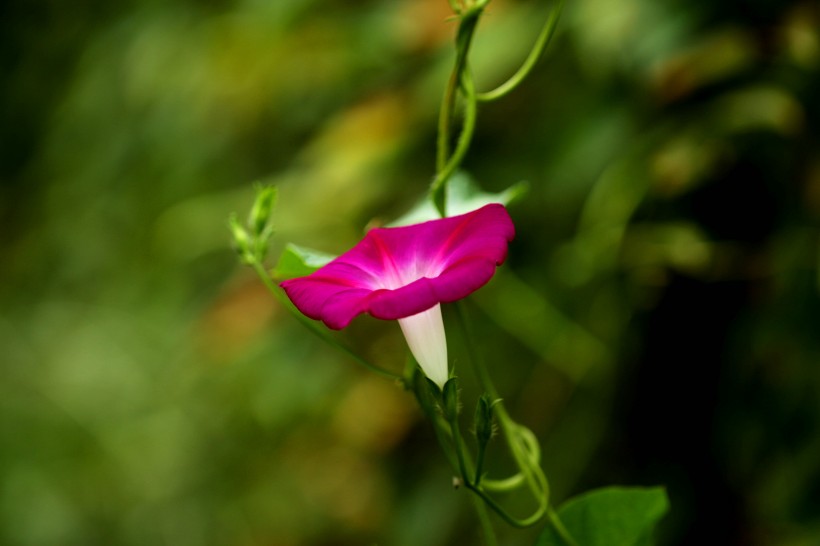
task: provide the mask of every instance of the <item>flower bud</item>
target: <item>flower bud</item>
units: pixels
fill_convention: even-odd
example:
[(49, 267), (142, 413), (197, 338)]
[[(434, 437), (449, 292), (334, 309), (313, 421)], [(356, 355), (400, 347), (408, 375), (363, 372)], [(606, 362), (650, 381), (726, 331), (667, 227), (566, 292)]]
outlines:
[(268, 235), (270, 218), (271, 218), (273, 207), (276, 201), (277, 195), (277, 188), (273, 186), (260, 186), (257, 191), (257, 196), (249, 215), (248, 224), (252, 234), (256, 239)]
[(235, 215), (232, 215), (229, 219), (229, 229), (231, 230), (235, 247), (243, 262), (248, 263), (252, 263), (254, 259), (254, 254), (251, 249), (252, 245), (250, 237), (245, 229), (239, 223)]
[(475, 417), (475, 433), (480, 447), (486, 446), (493, 434), (493, 407), (498, 400), (491, 402), (486, 394), (482, 394), (479, 398), (477, 403)]
[(442, 390), (443, 410), (445, 418), (449, 421), (457, 418), (459, 402), (457, 378), (453, 377), (446, 382)]

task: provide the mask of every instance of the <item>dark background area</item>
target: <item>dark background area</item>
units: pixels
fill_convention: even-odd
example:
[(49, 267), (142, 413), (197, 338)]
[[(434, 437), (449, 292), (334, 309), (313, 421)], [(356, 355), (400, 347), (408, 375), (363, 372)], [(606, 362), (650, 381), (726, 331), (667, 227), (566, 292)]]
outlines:
[[(6, 1), (0, 11), (0, 541), (12, 545), (81, 544), (426, 545), (475, 543), (477, 532), (466, 491), (452, 491), (447, 466), (411, 397), (388, 381), (372, 376), (317, 341), (281, 309), (231, 249), (225, 219), (250, 208), (255, 180), (279, 187), (272, 257), (289, 241), (337, 254), (356, 242), (367, 226), (391, 221), (424, 195), (434, 171), (436, 114), (454, 53), (446, 0), (337, 0), (69, 3)], [(525, 179), (530, 191), (508, 207), (518, 229), (508, 260), (491, 283), (468, 301), (477, 340), (513, 416), (537, 432), (555, 503), (597, 486), (666, 485), (672, 506), (657, 535), (661, 545), (813, 546), (820, 535), (820, 231), (820, 9), (811, 1), (674, 2), (582, 0), (568, 3), (553, 44), (533, 75), (513, 94), (479, 109), (477, 133), (464, 167), (483, 189), (496, 192)], [(546, 2), (493, 0), (477, 32), (472, 67), (481, 90), (499, 83), (518, 67), (549, 11)], [(346, 340), (383, 366), (401, 369), (405, 349), (396, 325), (363, 317), (342, 334)], [(476, 393), (460, 339), (445, 308), (453, 360), (464, 385), (466, 416)], [(531, 544), (537, 531), (504, 530), (503, 544)], [(488, 469), (499, 476), (510, 469), (499, 441)], [(527, 503), (515, 497), (505, 500), (525, 512)]]

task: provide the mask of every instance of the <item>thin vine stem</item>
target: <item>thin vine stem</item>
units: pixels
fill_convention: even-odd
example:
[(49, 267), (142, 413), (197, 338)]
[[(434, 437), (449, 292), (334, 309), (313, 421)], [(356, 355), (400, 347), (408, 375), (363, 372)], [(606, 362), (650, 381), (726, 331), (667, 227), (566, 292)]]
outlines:
[(532, 71), (542, 56), (553, 36), (563, 7), (564, 0), (558, 0), (558, 4), (553, 8), (533, 47), (524, 62), (516, 72), (505, 82), (496, 88), (490, 91), (476, 93), (476, 100), (480, 102), (489, 102), (505, 96), (517, 87)]
[(484, 489), (492, 491), (504, 492), (513, 490), (521, 486), (524, 482), (525, 478), (523, 474), (520, 472), (505, 479), (490, 479), (484, 478), (481, 483)]
[(457, 456), (460, 474), (466, 485), (473, 482), (473, 478), (471, 476), (473, 473), (472, 464), (470, 464), (468, 468), (467, 456), (465, 454), (466, 450), (464, 444), (463, 438), (461, 434), (460, 427), (457, 415), (454, 415), (449, 421), (452, 432), (453, 439)]
[[(425, 401), (423, 394), (419, 391), (420, 385), (414, 381), (414, 393), (421, 407), (432, 423), (436, 437), (452, 468), (459, 476), (464, 484), (471, 490), (470, 477), (472, 463), (464, 448), (464, 441), (460, 431), (457, 415), (451, 420), (445, 418)], [(482, 498), (474, 497), (473, 503), (484, 535), (487, 546), (497, 546), (498, 542), (488, 512), (487, 507)]]
[[(532, 449), (523, 445), (521, 427), (509, 416), (502, 401), (495, 405), (497, 418), (502, 429), (509, 449), (534, 498), (538, 504), (537, 508), (530, 519), (539, 520), (545, 515), (549, 504), (549, 486), (537, 459), (532, 457), (530, 453)], [(468, 352), (480, 384), (489, 397), (494, 400), (500, 399), (482, 359), (477, 355), (473, 346), (467, 342)], [(471, 335), (462, 302), (457, 302), (456, 307), (458, 320), (466, 339), (470, 339)]]
[[(449, 431), (455, 453), (455, 461), (451, 460), (451, 464), (453, 468), (460, 476), (462, 482), (468, 489), (473, 490), (471, 486), (471, 474), (474, 474), (473, 466), (461, 432), (457, 412), (446, 421), (449, 425)], [(496, 546), (498, 544), (494, 529), (490, 520), (487, 508), (488, 505), (479, 496), (473, 496), (473, 503), (484, 534), (487, 546)], [(445, 419), (439, 419), (438, 422), (441, 427)], [(438, 435), (440, 442), (443, 435)], [(442, 448), (447, 450), (442, 444)]]
[[(485, 505), (489, 507), (511, 526), (519, 528), (527, 528), (541, 521), (545, 514), (546, 507), (542, 507), (534, 513), (525, 518), (517, 518), (509, 513), (480, 487), (478, 480), (477, 470), (474, 466), (461, 431), (458, 416), (453, 414), (446, 422), (449, 426), (449, 435), (452, 442), (452, 448), (455, 452), (455, 461), (451, 460), (454, 470), (458, 472), (465, 487), (474, 493)], [(439, 426), (445, 422), (440, 415), (436, 415)], [(445, 449), (447, 453), (451, 451)]]
[(465, 94), (465, 106), (463, 126), (453, 153), (436, 175), (431, 190), (435, 202), (441, 216), (446, 216), (446, 183), (461, 164), (469, 148), (476, 125), (477, 113), (477, 101), (475, 100), (474, 85), (469, 71), (465, 70), (462, 74), (462, 84)]
[(476, 508), (477, 513), (484, 535), (487, 546), (498, 546), (498, 542), (495, 533), (495, 531), (490, 520), (488, 511), (486, 506), (481, 499), (477, 497), (473, 497), (473, 503)]
[(478, 488), (480, 485), (482, 479), (483, 467), (485, 458), (486, 446), (482, 446), (479, 450), (476, 457), (476, 463), (474, 475), (473, 485)]
[(459, 464), (453, 449), (451, 446), (452, 434), (446, 422), (438, 412), (434, 408), (429, 406), (424, 400), (421, 393), (416, 388), (414, 391), (417, 401), (424, 412), (433, 425), (433, 427), (436, 438), (444, 453), (445, 457), (454, 471), (458, 472)]
[(468, 53), (477, 24), (481, 13), (481, 9), (472, 9), (460, 16), (460, 20), (456, 35), (456, 59), (448, 81), (439, 114), (437, 150), (437, 171), (441, 171), (446, 164), (449, 154), (449, 148), (450, 128), (454, 114), (455, 106), (462, 74), (467, 62)]
[[(430, 196), (440, 216), (446, 217), (447, 195), (446, 186), (449, 179), (461, 164), (469, 148), (475, 128), (478, 102), (487, 102), (503, 97), (517, 87), (532, 71), (546, 49), (555, 31), (563, 6), (564, 0), (558, 0), (558, 4), (552, 10), (533, 47), (521, 67), (504, 83), (495, 89), (482, 93), (476, 92), (473, 80), (468, 67), (468, 57), (474, 33), (481, 15), (489, 0), (477, 0), (464, 10), (453, 0), (449, 0), (451, 7), (460, 20), (456, 35), (456, 59), (447, 84), (439, 113), (436, 150), (436, 174), (430, 188)], [(464, 97), (464, 113), (461, 131), (454, 150), (450, 152), (451, 131), (459, 90)]]
[(552, 508), (548, 508), (547, 515), (550, 523), (554, 529), (566, 546), (579, 546), (566, 528), (556, 512)]
[[(528, 443), (533, 444), (536, 439), (528, 437), (533, 433), (513, 421), (500, 401), (497, 405), (497, 414), (505, 437), (523, 477), (535, 497), (540, 500), (538, 508), (529, 518), (519, 519), (511, 516), (480, 488), (468, 483), (468, 487), (480, 497), (509, 524), (518, 527), (525, 527), (535, 524), (546, 516), (549, 522), (566, 546), (579, 546), (563, 524), (558, 515), (549, 505), (549, 485), (538, 463), (537, 443), (529, 446), (521, 445)], [(468, 343), (468, 352), (476, 370), (479, 381), (487, 394), (494, 399), (498, 399), (498, 394), (483, 361), (476, 352), (473, 346)], [(457, 302), (457, 318), (465, 336), (469, 339), (470, 333), (463, 302)], [(520, 483), (517, 475), (505, 481)], [(525, 449), (530, 455), (522, 453)]]
[(528, 528), (540, 522), (544, 517), (546, 511), (538, 510), (531, 515), (525, 518), (518, 518), (510, 514), (497, 502), (479, 487), (466, 483), (465, 486), (478, 496), (481, 500), (502, 518), (505, 522), (514, 527), (519, 528)]
[[(465, 76), (468, 55), (474, 33), (485, 3), (481, 3), (470, 8), (459, 16), (460, 20), (456, 35), (456, 57), (453, 69), (450, 75), (439, 112), (436, 160), (436, 175), (430, 189), (432, 199), (441, 217), (446, 216), (446, 183), (463, 159), (470, 144), (475, 127), (476, 107), (475, 91), (471, 79), (467, 83)], [(455, 150), (450, 155), (451, 128), (459, 90), (465, 94), (465, 105), (464, 120)]]

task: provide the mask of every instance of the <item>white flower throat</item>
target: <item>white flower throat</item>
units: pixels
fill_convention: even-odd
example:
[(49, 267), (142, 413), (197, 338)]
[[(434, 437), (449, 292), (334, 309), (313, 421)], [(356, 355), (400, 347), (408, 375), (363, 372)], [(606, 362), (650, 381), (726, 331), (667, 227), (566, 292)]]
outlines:
[(415, 315), (399, 319), (398, 321), (412, 354), (427, 376), (442, 388), (449, 378), (447, 347), (440, 303), (429, 309)]

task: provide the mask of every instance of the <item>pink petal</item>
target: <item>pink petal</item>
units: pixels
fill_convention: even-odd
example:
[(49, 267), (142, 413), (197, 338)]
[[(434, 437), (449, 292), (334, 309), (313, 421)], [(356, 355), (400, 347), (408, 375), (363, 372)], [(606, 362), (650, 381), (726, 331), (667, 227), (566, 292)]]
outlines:
[(451, 302), (465, 297), (488, 282), (496, 269), (506, 258), (507, 244), (514, 237), (514, 227), (506, 210), (501, 204), (491, 204), (466, 214), (402, 227), (373, 229), (353, 248), (309, 276), (284, 281), (281, 285), (295, 305), (307, 316), (324, 321), (330, 328), (341, 329), (359, 314), (366, 312), (380, 319), (397, 319), (411, 316), (443, 302)]

